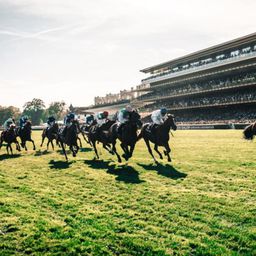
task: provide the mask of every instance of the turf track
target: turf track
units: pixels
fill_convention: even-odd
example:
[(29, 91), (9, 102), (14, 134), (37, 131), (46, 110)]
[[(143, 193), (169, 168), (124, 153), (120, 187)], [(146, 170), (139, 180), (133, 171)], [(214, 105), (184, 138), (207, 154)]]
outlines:
[[(116, 159), (101, 148), (101, 161), (93, 161), (94, 154), (86, 144), (75, 160), (70, 154), (70, 162), (66, 163), (60, 152), (44, 152), (45, 148), (33, 152), (30, 144), (28, 152), (23, 152), (12, 157), (8, 157), (3, 147), (0, 152), (0, 255), (26, 254), (41, 255), (256, 255), (256, 143), (243, 140), (240, 131), (227, 130), (229, 131), (176, 131), (171, 143), (173, 162), (168, 164), (164, 159), (157, 167), (152, 161), (142, 140), (137, 144), (133, 158), (127, 163), (117, 164)], [(33, 132), (37, 147), (39, 147), (40, 132)]]

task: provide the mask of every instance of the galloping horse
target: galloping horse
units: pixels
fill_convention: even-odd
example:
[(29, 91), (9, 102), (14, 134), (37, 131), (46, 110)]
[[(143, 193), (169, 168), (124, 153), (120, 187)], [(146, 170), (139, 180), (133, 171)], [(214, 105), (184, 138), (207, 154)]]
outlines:
[(133, 152), (137, 141), (137, 131), (142, 125), (142, 121), (141, 121), (139, 113), (135, 110), (130, 113), (129, 121), (124, 124), (121, 128), (121, 133), (118, 133), (118, 123), (115, 123), (111, 126), (110, 131), (110, 136), (112, 144), (112, 151), (117, 155), (118, 161), (119, 162), (121, 162), (121, 159), (116, 149), (116, 140), (119, 139), (121, 143), (122, 144), (120, 144), (124, 152), (125, 153), (121, 156), (127, 160), (132, 157)]
[(256, 122), (255, 122), (251, 124), (246, 127), (243, 132), (244, 136), (244, 138), (249, 140), (253, 140), (253, 139), (256, 134)]
[(111, 126), (115, 123), (115, 121), (109, 120), (107, 122), (98, 127), (95, 121), (89, 128), (88, 133), (88, 139), (90, 144), (92, 145), (96, 155), (97, 159), (99, 159), (98, 151), (97, 150), (96, 143), (97, 141), (102, 143), (104, 148), (110, 153), (113, 154), (113, 152), (110, 147), (111, 141), (110, 135), (109, 134), (109, 130)]
[(17, 136), (15, 130), (15, 125), (11, 125), (9, 129), (7, 131), (3, 131), (1, 134), (0, 141), (0, 150), (2, 146), (3, 141), (7, 143), (6, 147), (8, 155), (9, 153), (9, 148), (11, 152), (11, 154), (13, 154), (13, 150), (12, 149), (11, 144), (14, 143), (16, 144), (16, 148), (19, 152), (21, 150), (19, 144), (17, 140)]
[(153, 158), (156, 164), (158, 162), (157, 161), (154, 156), (151, 149), (149, 140), (150, 141), (155, 144), (154, 145), (154, 149), (158, 154), (161, 160), (163, 158), (162, 154), (158, 151), (158, 146), (162, 146), (165, 147), (164, 154), (166, 155), (169, 162), (171, 161), (171, 158), (169, 154), (171, 150), (169, 146), (169, 135), (170, 129), (176, 130), (178, 128), (177, 127), (174, 120), (174, 116), (170, 114), (168, 114), (166, 118), (163, 123), (163, 124), (158, 125), (155, 129), (151, 129), (153, 128), (151, 123), (148, 123), (144, 124), (138, 137), (138, 140), (142, 138), (143, 138), (147, 146), (148, 150), (150, 154)]
[(53, 126), (51, 126), (48, 130), (47, 128), (43, 130), (42, 137), (42, 141), (40, 147), (42, 147), (45, 139), (46, 138), (48, 139), (47, 146), (47, 151), (49, 147), (50, 142), (52, 146), (53, 151), (54, 149), (53, 140), (56, 140), (57, 145), (59, 143), (58, 138), (59, 127), (57, 123), (54, 123)]
[(65, 134), (60, 134), (58, 140), (60, 143), (64, 153), (66, 160), (68, 160), (65, 149), (63, 144), (64, 144), (68, 145), (70, 150), (71, 150), (73, 157), (76, 157), (77, 152), (78, 154), (79, 147), (77, 143), (77, 130), (80, 129), (79, 126), (79, 124), (77, 120), (74, 120), (71, 124), (71, 125), (66, 127), (66, 131)]
[(20, 137), (21, 141), (21, 145), (27, 152), (26, 141), (28, 141), (32, 142), (33, 146), (33, 150), (36, 150), (35, 144), (33, 139), (31, 137), (32, 129), (32, 125), (30, 121), (28, 119), (25, 124), (23, 128), (19, 127), (20, 128), (17, 128), (16, 132), (19, 137)]

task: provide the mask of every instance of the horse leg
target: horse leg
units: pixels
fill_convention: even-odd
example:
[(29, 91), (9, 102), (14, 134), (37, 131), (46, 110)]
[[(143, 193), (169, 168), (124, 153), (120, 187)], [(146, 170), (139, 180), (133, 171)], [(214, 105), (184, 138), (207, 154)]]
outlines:
[(68, 158), (66, 152), (63, 142), (59, 140), (59, 142), (63, 151), (63, 153), (67, 162), (68, 162)]
[(162, 158), (163, 160), (163, 157), (159, 150), (158, 151), (158, 146), (156, 143), (154, 146), (154, 149), (158, 154), (161, 160)]
[(115, 153), (110, 149), (109, 149), (107, 144), (103, 144), (103, 148), (107, 150), (109, 153), (113, 155)]
[(40, 147), (42, 147), (45, 139), (45, 136), (42, 136), (42, 141)]
[(21, 149), (18, 141), (17, 140), (15, 141), (16, 145), (16, 149), (17, 151), (21, 151)]
[(54, 151), (54, 147), (53, 140), (50, 141), (52, 146), (53, 151)]
[(129, 158), (131, 158), (132, 157), (135, 146), (135, 144), (132, 144), (130, 147)]
[(158, 163), (154, 156), (150, 146), (149, 140), (145, 138), (144, 139), (144, 140), (148, 149), (148, 151), (154, 160), (156, 164), (157, 163)]
[(124, 158), (125, 158), (126, 162), (129, 158), (129, 153), (128, 146), (123, 144), (122, 142), (121, 144), (120, 144), (124, 152), (125, 153), (121, 156)]
[(164, 145), (164, 146), (166, 150), (165, 149), (164, 153), (167, 157), (168, 162), (171, 162), (171, 159), (170, 154), (171, 150), (169, 146), (168, 141), (166, 145)]
[(33, 146), (33, 150), (37, 150), (36, 149), (35, 145), (34, 140), (30, 139), (31, 143), (32, 141)]
[(78, 137), (77, 136), (78, 141), (79, 139), (80, 147), (82, 147), (82, 143), (80, 138)]
[(6, 146), (7, 153), (9, 156), (9, 142)]
[(97, 150), (96, 146), (96, 142), (94, 139), (92, 142), (93, 148), (95, 152), (97, 159), (99, 159), (98, 151)]
[(13, 154), (13, 152), (12, 147), (10, 142), (9, 146), (11, 153), (12, 156)]
[(116, 155), (118, 159), (118, 162), (121, 163), (122, 161), (120, 156), (117, 152), (116, 147), (116, 140), (113, 140), (112, 143), (112, 150)]
[(47, 152), (49, 149), (50, 140), (48, 138), (47, 147)]
[(27, 152), (26, 142), (25, 140), (24, 145), (24, 147)]

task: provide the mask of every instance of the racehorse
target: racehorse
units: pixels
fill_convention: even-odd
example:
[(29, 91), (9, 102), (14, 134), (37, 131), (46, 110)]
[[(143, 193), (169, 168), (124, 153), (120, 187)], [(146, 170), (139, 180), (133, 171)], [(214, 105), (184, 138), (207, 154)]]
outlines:
[(249, 140), (253, 140), (253, 139), (256, 134), (256, 122), (255, 122), (251, 124), (246, 127), (245, 128), (243, 132), (244, 136), (244, 138)]
[(119, 127), (118, 129), (119, 124), (118, 123), (114, 123), (110, 128), (110, 135), (112, 146), (112, 150), (116, 155), (118, 159), (118, 162), (121, 162), (121, 158), (116, 149), (116, 140), (119, 139), (121, 143), (121, 147), (125, 153), (121, 156), (127, 161), (130, 157), (131, 159), (137, 140), (137, 130), (142, 126), (142, 122), (140, 118), (141, 118), (137, 110), (133, 110), (129, 115), (129, 118), (127, 122), (123, 124), (120, 130), (120, 132), (118, 132)]
[(17, 144), (16, 145), (16, 149), (19, 151), (21, 151), (19, 144), (18, 140), (17, 142), (17, 137), (15, 129), (15, 125), (11, 125), (9, 129), (7, 131), (3, 131), (1, 134), (0, 141), (0, 150), (2, 146), (3, 141), (7, 143), (6, 147), (8, 155), (9, 153), (9, 148), (13, 156), (13, 151), (11, 145), (13, 143)]
[(138, 137), (138, 140), (142, 138), (143, 138), (147, 146), (148, 150), (148, 151), (153, 158), (156, 164), (158, 162), (157, 161), (154, 156), (150, 146), (150, 140), (154, 145), (154, 149), (158, 154), (161, 160), (163, 158), (162, 154), (158, 151), (158, 146), (162, 146), (165, 148), (164, 153), (167, 157), (169, 163), (171, 160), (170, 154), (171, 150), (169, 146), (169, 134), (171, 127), (174, 131), (178, 128), (177, 127), (174, 120), (174, 116), (170, 114), (168, 114), (163, 123), (154, 128), (153, 127), (152, 123), (148, 123), (144, 124)]
[(109, 130), (111, 126), (116, 122), (108, 119), (107, 122), (103, 124), (99, 127), (96, 122), (96, 121), (92, 123), (93, 124), (86, 129), (88, 129), (88, 133), (87, 134), (89, 142), (92, 146), (95, 152), (97, 159), (99, 159), (98, 151), (97, 150), (96, 143), (97, 141), (102, 143), (103, 144), (103, 148), (107, 150), (109, 153), (113, 154), (113, 152), (110, 147), (111, 139), (110, 140)]
[(33, 146), (33, 150), (36, 150), (35, 144), (33, 139), (31, 137), (32, 129), (32, 125), (30, 121), (28, 119), (25, 124), (23, 128), (19, 127), (16, 130), (16, 134), (20, 137), (21, 141), (21, 145), (27, 152), (26, 141), (28, 141), (32, 142)]
[(79, 124), (77, 120), (73, 120), (70, 126), (66, 126), (64, 130), (65, 130), (65, 132), (60, 134), (58, 140), (60, 143), (63, 150), (63, 152), (67, 161), (69, 161), (68, 160), (65, 149), (64, 144), (68, 145), (70, 150), (71, 150), (73, 157), (76, 157), (77, 153), (78, 153), (79, 147), (77, 143), (77, 139), (78, 135), (77, 134), (77, 130), (80, 129), (79, 126)]
[(51, 126), (48, 130), (47, 128), (43, 130), (42, 137), (42, 141), (40, 147), (42, 147), (45, 139), (46, 138), (48, 139), (47, 146), (47, 151), (49, 147), (50, 142), (52, 146), (53, 151), (54, 149), (53, 140), (56, 140), (56, 143), (59, 144), (59, 138), (58, 140), (59, 136), (58, 134), (59, 130), (59, 127), (57, 123), (54, 123), (53, 126)]

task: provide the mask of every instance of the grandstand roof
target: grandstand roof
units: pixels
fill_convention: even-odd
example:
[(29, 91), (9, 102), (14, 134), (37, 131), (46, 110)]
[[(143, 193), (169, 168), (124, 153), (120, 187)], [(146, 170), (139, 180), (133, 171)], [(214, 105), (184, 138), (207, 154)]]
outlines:
[(184, 56), (182, 57), (177, 58), (170, 61), (165, 62), (140, 70), (141, 72), (146, 73), (152, 72), (152, 71), (167, 67), (168, 66), (176, 66), (183, 63), (187, 62), (192, 61), (199, 58), (208, 56), (213, 54), (217, 52), (222, 52), (226, 50), (234, 48), (238, 46), (239, 46), (253, 42), (256, 42), (256, 33), (254, 33), (235, 39), (210, 47), (207, 48)]

